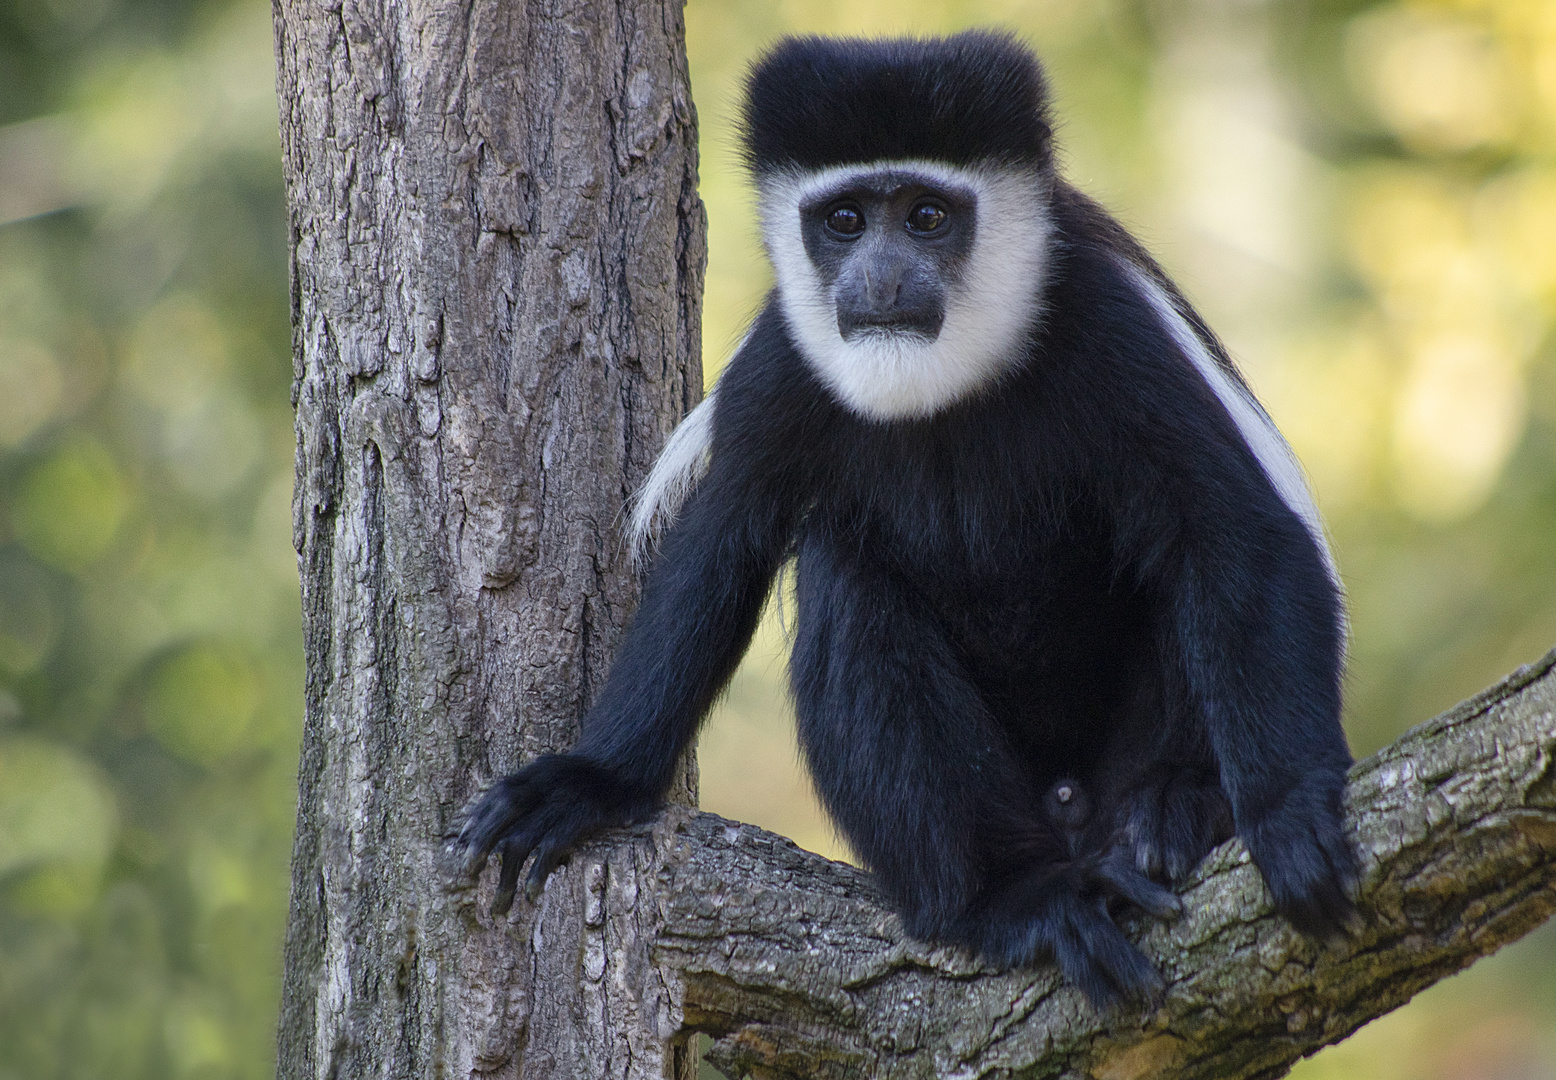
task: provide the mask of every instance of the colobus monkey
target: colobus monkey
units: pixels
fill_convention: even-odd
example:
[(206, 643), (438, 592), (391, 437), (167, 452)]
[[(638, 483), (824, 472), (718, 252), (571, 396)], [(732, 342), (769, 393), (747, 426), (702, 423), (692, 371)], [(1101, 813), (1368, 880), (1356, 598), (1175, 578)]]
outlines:
[[(496, 850), (503, 860), (494, 910), (509, 908), (521, 866), (532, 853), (531, 896), (581, 836), (654, 813), (689, 742), (746, 648), (780, 563), (797, 560), (797, 625), (790, 672), (803, 752), (828, 811), (917, 938), (963, 944), (1001, 965), (1052, 959), (1097, 1004), (1153, 998), (1162, 981), (1108, 914), (1129, 906), (1166, 919), (1179, 907), (1168, 888), (1233, 831), (1247, 844), (1280, 912), (1308, 934), (1330, 935), (1351, 923), (1355, 863), (1342, 829), (1341, 794), (1350, 757), (1339, 719), (1345, 623), (1336, 571), (1300, 467), (1210, 331), (1148, 254), (1106, 213), (1056, 174), (1045, 83), (1037, 61), (1011, 37), (978, 31), (940, 39), (785, 39), (755, 65), (748, 80), (743, 133), (777, 285), (714, 390), (674, 435), (649, 480), (634, 523), (640, 537), (660, 542), (635, 619), (572, 753), (544, 757), (485, 791), (450, 844), (472, 873)], [(1079, 817), (1064, 809), (1056, 784), (1084, 798)]]

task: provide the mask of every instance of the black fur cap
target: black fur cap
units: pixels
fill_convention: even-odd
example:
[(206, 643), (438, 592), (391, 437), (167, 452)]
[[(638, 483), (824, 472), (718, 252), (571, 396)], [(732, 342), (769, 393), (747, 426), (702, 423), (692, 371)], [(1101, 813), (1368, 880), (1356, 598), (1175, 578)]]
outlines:
[(892, 38), (884, 39), (797, 37), (784, 39), (757, 61), (749, 74), (742, 122), (746, 162), (758, 174), (789, 168), (811, 169), (881, 160), (921, 158), (965, 166), (981, 162), (1049, 167), (1052, 151), (1046, 82), (1037, 59), (1011, 35), (988, 31), (970, 31), (943, 38)]

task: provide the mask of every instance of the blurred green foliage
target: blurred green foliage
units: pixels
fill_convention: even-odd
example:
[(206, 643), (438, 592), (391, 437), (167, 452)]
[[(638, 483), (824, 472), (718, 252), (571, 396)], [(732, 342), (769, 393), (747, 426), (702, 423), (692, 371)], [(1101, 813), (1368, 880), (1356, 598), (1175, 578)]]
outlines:
[[(255, 0), (0, 0), (0, 1079), (265, 1076), (271, 1072), (301, 702), (301, 640), (290, 526), (291, 448), (285, 242), (268, 5)], [(1054, 79), (1067, 172), (1145, 237), (1225, 336), (1314, 475), (1351, 595), (1354, 635), (1347, 727), (1361, 754), (1556, 643), (1556, 5), (1547, 0), (1187, 0), (693, 0), (686, 13), (711, 227), (705, 348), (711, 380), (767, 285), (731, 128), (741, 72), (752, 53), (779, 32), (932, 32), (991, 22), (1013, 27), (1040, 47)], [(1544, 931), (1302, 1067), (1313, 1077), (1443, 1078), (1544, 1076), (1556, 1072), (1556, 938)], [(770, 619), (703, 743), (704, 804), (842, 856), (797, 767), (782, 690), (783, 631)]]
[(260, 1077), (271, 1074), (295, 787), (302, 665), (295, 560), (290, 549), (291, 443), (284, 208), (274, 105), (268, 5), (120, 0), (15, 0), (0, 7), (0, 210), (9, 221), (0, 227), (0, 1078)]

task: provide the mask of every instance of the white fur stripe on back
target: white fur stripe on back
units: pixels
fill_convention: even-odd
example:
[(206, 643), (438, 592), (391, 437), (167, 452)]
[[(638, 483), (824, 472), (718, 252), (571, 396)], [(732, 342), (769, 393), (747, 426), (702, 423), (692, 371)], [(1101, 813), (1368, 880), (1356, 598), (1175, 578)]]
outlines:
[(1240, 383), (1225, 372), (1165, 290), (1146, 273), (1130, 263), (1127, 270), (1178, 346), (1217, 396), (1280, 498), (1302, 521), (1321, 552), (1330, 576), (1338, 589), (1341, 583), (1320, 515), (1299, 460), (1267, 414)]
[(674, 520), (685, 501), (706, 471), (709, 461), (717, 390), (715, 386), (704, 399), (676, 428), (655, 462), (647, 479), (635, 496), (629, 529), (634, 564), (642, 565), (663, 532)]

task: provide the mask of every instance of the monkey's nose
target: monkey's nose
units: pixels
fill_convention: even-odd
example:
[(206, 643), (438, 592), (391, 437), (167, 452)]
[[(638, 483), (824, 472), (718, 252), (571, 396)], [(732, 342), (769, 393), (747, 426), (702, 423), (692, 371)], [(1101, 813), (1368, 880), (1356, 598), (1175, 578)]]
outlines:
[(846, 276), (838, 282), (834, 295), (839, 333), (846, 341), (862, 333), (906, 333), (933, 339), (938, 335), (943, 318), (942, 307), (937, 294), (932, 290), (920, 287), (902, 267), (889, 265), (862, 268), (857, 274)]
[(889, 312), (896, 307), (902, 291), (903, 275), (901, 268), (893, 266), (873, 273), (867, 265), (863, 272), (866, 304), (874, 310)]

